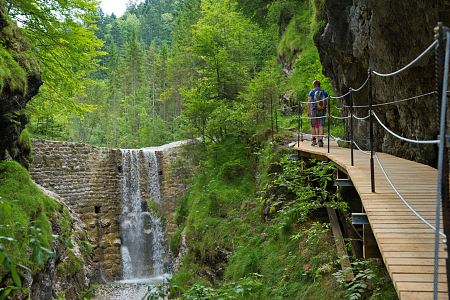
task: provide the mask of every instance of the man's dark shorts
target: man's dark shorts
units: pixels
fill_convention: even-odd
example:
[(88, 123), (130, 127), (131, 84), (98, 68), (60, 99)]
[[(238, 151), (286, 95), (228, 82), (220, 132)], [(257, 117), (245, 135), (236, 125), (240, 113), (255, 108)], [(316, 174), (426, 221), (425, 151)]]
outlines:
[[(310, 118), (311, 123), (311, 127), (314, 128), (324, 127), (325, 125), (326, 115), (326, 111), (325, 109), (323, 110), (312, 110), (311, 119)], [(323, 118), (320, 118), (321, 117)]]

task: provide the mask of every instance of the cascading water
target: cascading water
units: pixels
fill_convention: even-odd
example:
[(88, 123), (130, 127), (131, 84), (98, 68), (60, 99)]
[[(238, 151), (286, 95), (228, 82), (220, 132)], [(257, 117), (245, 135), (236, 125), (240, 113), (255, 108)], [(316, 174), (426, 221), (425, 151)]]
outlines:
[(153, 211), (147, 211), (145, 203), (147, 199), (142, 196), (146, 194), (149, 199), (159, 204), (160, 198), (159, 170), (155, 151), (147, 149), (141, 150), (122, 150), (123, 187), (121, 225), (121, 235), (122, 239), (121, 252), (121, 258), (123, 279), (127, 281), (138, 281), (160, 276), (164, 275), (164, 259), (166, 256), (164, 242), (164, 233), (162, 221)]
[(146, 294), (150, 286), (155, 286), (167, 283), (166, 279), (170, 277), (170, 253), (166, 251), (163, 223), (156, 213), (152, 210), (147, 209), (146, 200), (154, 201), (157, 207), (161, 202), (159, 170), (158, 161), (154, 151), (164, 151), (193, 141), (180, 141), (166, 145), (138, 150), (122, 150), (122, 210), (120, 219), (121, 239), (122, 237), (121, 252), (122, 280), (118, 282), (108, 283), (96, 289), (94, 300), (141, 300)]

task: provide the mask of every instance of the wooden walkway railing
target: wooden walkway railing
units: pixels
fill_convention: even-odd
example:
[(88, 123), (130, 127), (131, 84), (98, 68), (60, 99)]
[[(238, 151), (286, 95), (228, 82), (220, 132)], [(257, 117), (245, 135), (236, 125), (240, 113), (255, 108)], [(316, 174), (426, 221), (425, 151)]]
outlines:
[[(368, 156), (359, 150), (354, 153), (355, 166), (351, 166), (349, 149), (338, 147), (334, 141), (330, 143), (331, 152), (327, 154), (327, 148), (312, 147), (309, 141), (304, 141), (293, 147), (303, 156), (333, 161), (342, 170), (346, 173), (353, 183), (360, 197), (365, 211), (367, 215), (386, 267), (391, 277), (400, 299), (433, 299), (434, 243), (434, 231), (415, 215), (401, 200), (390, 185), (378, 164), (375, 164), (376, 193), (372, 193), (371, 189), (370, 166)], [(436, 220), (436, 212), (437, 170), (422, 164), (378, 152), (378, 156), (390, 178), (402, 195), (414, 209), (430, 223), (434, 224)], [(440, 238), (438, 299), (448, 299), (447, 278), (445, 268), (445, 259), (447, 255), (442, 237)]]

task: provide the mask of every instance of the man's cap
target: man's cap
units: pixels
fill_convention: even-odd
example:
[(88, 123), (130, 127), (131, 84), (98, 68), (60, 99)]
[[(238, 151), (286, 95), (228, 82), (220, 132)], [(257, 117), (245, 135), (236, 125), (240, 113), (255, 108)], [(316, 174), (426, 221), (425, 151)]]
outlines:
[(313, 85), (318, 84), (320, 85), (320, 81), (318, 80), (314, 80), (313, 83)]

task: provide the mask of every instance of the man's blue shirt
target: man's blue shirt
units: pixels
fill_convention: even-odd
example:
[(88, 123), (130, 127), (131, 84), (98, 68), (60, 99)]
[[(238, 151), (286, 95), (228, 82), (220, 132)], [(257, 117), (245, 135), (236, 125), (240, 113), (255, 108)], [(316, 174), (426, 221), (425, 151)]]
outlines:
[[(316, 105), (314, 97), (315, 97), (315, 92), (318, 90), (322, 90), (324, 94), (324, 97), (327, 98), (329, 97), (328, 93), (324, 90), (323, 90), (319, 87), (317, 88), (316, 88), (310, 91), (309, 95), (312, 99), (312, 109), (315, 110), (316, 110)], [(328, 100), (324, 101), (328, 104)]]

